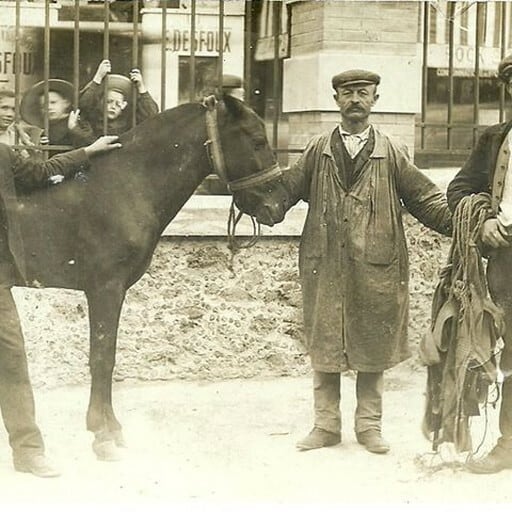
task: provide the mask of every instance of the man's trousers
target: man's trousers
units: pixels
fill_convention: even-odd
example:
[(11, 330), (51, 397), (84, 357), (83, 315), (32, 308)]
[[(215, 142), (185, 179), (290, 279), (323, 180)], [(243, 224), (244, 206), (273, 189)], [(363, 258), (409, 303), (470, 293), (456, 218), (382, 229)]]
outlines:
[[(355, 414), (355, 432), (360, 433), (373, 430), (381, 433), (382, 414), (383, 372), (370, 373), (358, 371), (356, 379), (356, 394), (357, 404)], [(314, 371), (314, 392), (315, 426), (324, 430), (337, 433), (341, 431), (340, 391), (341, 385), (340, 373), (330, 373)]]
[(44, 446), (41, 434), (35, 422), (35, 411), (33, 394), (29, 378), (25, 348), (21, 327), (15, 303), (10, 288), (0, 286), (0, 409), (15, 459), (44, 453)]

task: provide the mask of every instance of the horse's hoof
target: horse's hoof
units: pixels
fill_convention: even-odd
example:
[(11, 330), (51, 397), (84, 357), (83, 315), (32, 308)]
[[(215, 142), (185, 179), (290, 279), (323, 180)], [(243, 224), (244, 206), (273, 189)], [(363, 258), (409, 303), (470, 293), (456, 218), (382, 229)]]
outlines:
[(94, 453), (96, 454), (98, 460), (102, 461), (113, 462), (118, 461), (122, 459), (122, 453), (120, 449), (114, 440), (102, 441), (94, 440), (92, 445)]
[(127, 446), (125, 441), (121, 430), (116, 430), (118, 431), (112, 431), (112, 433), (113, 439), (117, 447), (122, 448), (126, 448), (126, 446)]

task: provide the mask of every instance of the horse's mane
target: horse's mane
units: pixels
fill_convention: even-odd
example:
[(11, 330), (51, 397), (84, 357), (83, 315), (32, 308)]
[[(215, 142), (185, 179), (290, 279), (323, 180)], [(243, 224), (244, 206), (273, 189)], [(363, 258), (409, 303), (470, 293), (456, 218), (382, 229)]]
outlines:
[[(203, 103), (197, 102), (185, 103), (175, 107), (167, 109), (137, 125), (130, 130), (121, 135), (120, 140), (123, 145), (130, 146), (130, 142), (139, 140), (145, 136), (152, 140), (158, 134), (165, 133), (164, 128), (171, 127), (173, 135), (179, 137), (185, 133), (188, 133), (190, 124), (193, 118), (204, 112), (206, 107)], [(220, 112), (226, 111), (232, 119), (238, 123), (239, 128), (248, 132), (254, 129), (254, 121), (256, 120), (264, 130), (264, 122), (256, 113), (245, 104), (239, 100), (230, 96), (224, 96), (220, 102), (218, 107)]]
[(145, 120), (120, 136), (121, 143), (125, 143), (137, 137), (143, 136), (147, 134), (149, 137), (153, 137), (161, 131), (164, 126), (170, 126), (178, 128), (184, 123), (186, 124), (190, 122), (190, 118), (201, 112), (205, 108), (199, 103), (187, 103), (165, 110)]

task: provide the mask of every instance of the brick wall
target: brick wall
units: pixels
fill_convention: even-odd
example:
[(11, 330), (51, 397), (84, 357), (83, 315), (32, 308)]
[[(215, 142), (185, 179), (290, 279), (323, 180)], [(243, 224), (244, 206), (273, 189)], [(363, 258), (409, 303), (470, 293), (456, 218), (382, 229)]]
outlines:
[(284, 96), (288, 114), (289, 148), (303, 148), (307, 141), (314, 135), (330, 129), (340, 121), (340, 116), (332, 97), (332, 90), (327, 91), (332, 74), (346, 68), (353, 67), (373, 69), (382, 74), (381, 97), (371, 118), (372, 123), (392, 138), (406, 145), (413, 157), (415, 133), (414, 116), (418, 109), (421, 85), (419, 31), (420, 2), (408, 1), (342, 1), (323, 0), (292, 3), (290, 58), (285, 68), (284, 83)]
[(291, 56), (327, 49), (333, 49), (361, 53), (373, 53), (376, 49), (379, 54), (407, 55), (414, 54), (416, 50), (415, 46), (418, 40), (418, 18), (419, 6), (417, 2), (393, 1), (372, 1), (358, 2), (325, 0), (302, 2), (292, 5), (291, 50)]

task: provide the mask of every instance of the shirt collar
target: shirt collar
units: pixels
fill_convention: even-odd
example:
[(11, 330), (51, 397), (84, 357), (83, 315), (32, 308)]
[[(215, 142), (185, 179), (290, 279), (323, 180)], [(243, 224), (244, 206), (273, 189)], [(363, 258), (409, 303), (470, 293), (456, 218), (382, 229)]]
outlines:
[(350, 133), (344, 129), (343, 128), (340, 123), (339, 127), (339, 131), (341, 136), (353, 136), (358, 138), (362, 141), (366, 141), (369, 137), (370, 129), (371, 129), (371, 125), (370, 125), (363, 131), (359, 133), (354, 134)]

